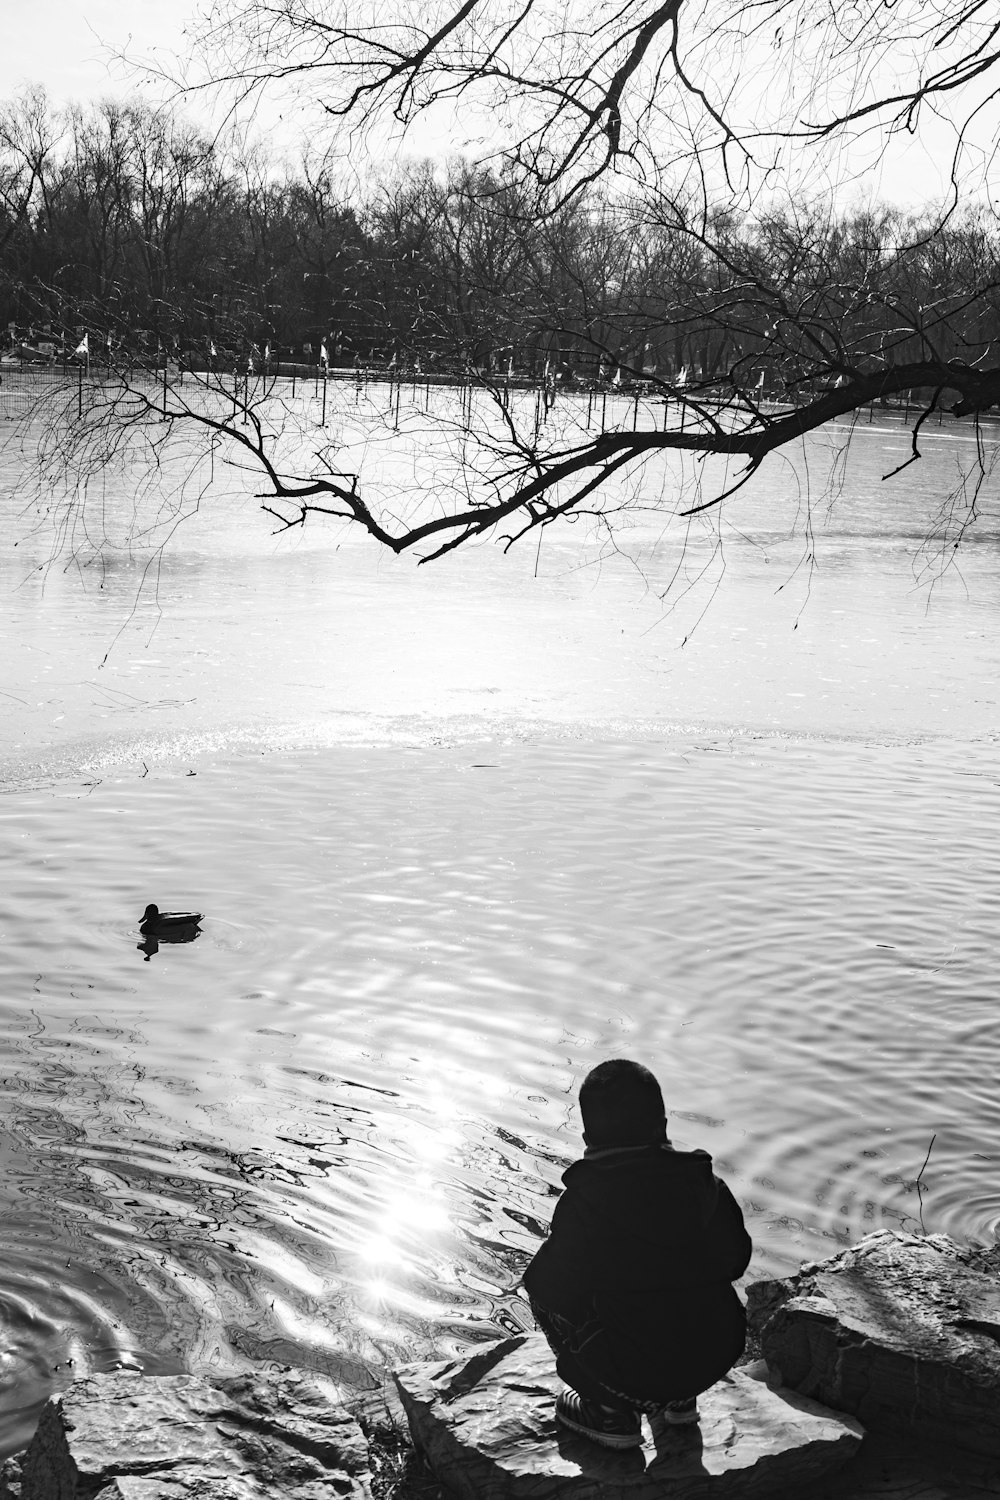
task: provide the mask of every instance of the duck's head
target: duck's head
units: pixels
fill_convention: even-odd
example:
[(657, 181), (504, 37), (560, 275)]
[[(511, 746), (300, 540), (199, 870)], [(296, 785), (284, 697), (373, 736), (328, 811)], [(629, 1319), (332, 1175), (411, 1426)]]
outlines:
[(156, 904), (151, 903), (147, 905), (143, 914), (143, 921), (154, 921), (158, 919), (159, 915), (159, 910)]

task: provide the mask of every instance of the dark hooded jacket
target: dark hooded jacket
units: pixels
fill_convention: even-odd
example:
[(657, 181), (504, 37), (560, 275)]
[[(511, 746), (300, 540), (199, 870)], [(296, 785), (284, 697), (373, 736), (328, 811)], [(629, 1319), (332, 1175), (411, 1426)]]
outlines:
[(744, 1351), (746, 1315), (731, 1282), (743, 1275), (753, 1250), (740, 1209), (725, 1183), (713, 1174), (711, 1157), (704, 1150), (679, 1151), (666, 1144), (589, 1151), (563, 1174), (565, 1190), (555, 1207), (550, 1233), (523, 1276), (530, 1299), (585, 1332), (577, 1353), (599, 1379), (617, 1390), (667, 1401), (695, 1395), (720, 1379)]

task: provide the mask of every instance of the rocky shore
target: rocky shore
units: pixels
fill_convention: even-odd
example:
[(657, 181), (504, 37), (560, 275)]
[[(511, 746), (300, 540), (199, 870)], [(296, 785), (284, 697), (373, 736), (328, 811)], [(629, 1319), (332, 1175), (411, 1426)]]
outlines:
[(317, 1500), (445, 1500), (705, 1500), (773, 1495), (784, 1500), (972, 1500), (1000, 1494), (1000, 1254), (964, 1249), (943, 1236), (918, 1237), (882, 1232), (785, 1280), (756, 1283), (748, 1291), (752, 1359), (699, 1398), (701, 1420), (695, 1429), (650, 1427), (642, 1449), (611, 1453), (556, 1427), (552, 1407), (559, 1383), (542, 1336), (525, 1335), (481, 1346), (461, 1360), (415, 1364), (394, 1371), (393, 1386), (344, 1406), (322, 1377), (291, 1370), (212, 1381), (198, 1376), (150, 1377), (127, 1373), (85, 1378), (48, 1402), (29, 1448), (0, 1468), (0, 1500), (258, 1500), (282, 1495)]

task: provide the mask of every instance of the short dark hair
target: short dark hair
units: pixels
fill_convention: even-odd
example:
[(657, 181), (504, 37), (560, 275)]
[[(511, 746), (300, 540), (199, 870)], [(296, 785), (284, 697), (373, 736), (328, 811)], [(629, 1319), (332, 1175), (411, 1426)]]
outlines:
[(642, 1064), (626, 1059), (610, 1059), (598, 1065), (588, 1074), (580, 1088), (579, 1101), (587, 1145), (594, 1147), (644, 1145), (665, 1139), (666, 1119), (664, 1102), (660, 1086), (654, 1075)]

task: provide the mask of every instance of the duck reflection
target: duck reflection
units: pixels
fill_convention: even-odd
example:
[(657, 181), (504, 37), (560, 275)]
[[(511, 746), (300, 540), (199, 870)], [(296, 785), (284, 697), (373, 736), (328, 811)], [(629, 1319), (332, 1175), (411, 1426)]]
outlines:
[(140, 925), (141, 940), (136, 948), (144, 953), (147, 962), (158, 950), (161, 943), (190, 943), (200, 934), (201, 912), (160, 912), (156, 904), (150, 903), (145, 909)]

